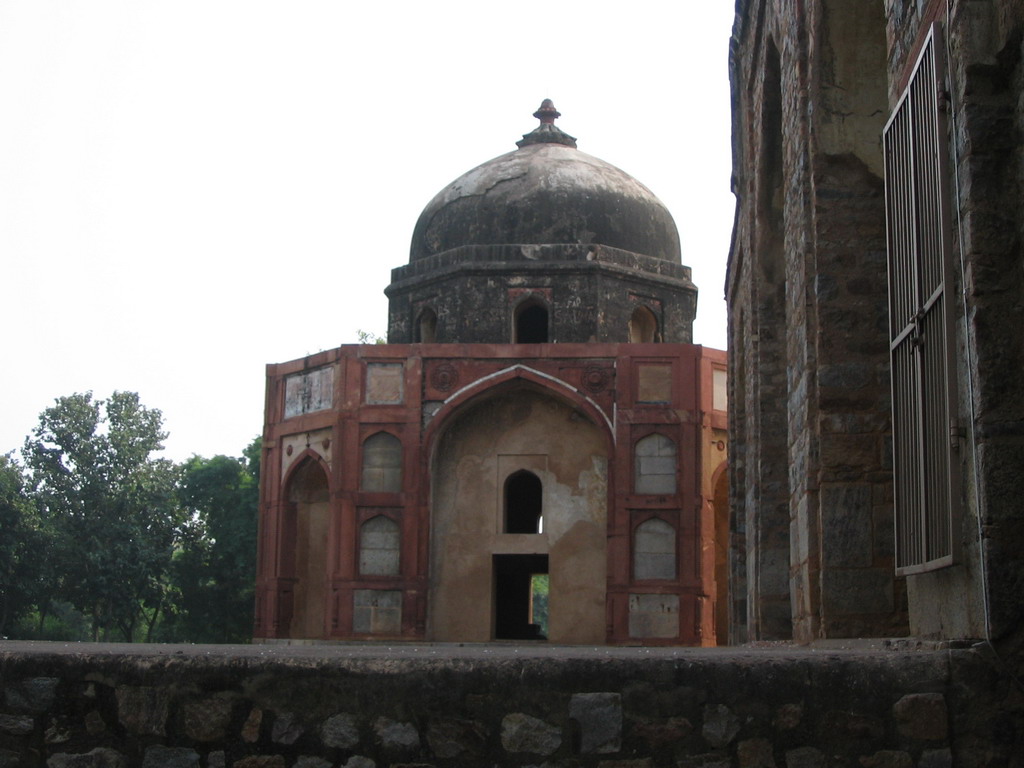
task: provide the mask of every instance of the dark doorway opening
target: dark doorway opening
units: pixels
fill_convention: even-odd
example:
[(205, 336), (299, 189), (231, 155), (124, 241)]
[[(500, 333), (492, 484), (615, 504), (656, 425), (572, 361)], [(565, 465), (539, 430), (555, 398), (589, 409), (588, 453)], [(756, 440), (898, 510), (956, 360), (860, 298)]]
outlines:
[(547, 589), (548, 555), (494, 555), (495, 615), (494, 639), (525, 640), (546, 640), (545, 630), (547, 623)]
[(530, 303), (521, 307), (516, 316), (515, 343), (548, 343), (548, 312), (545, 306), (538, 303)]
[(523, 469), (509, 476), (505, 484), (505, 533), (516, 534), (536, 534), (542, 532), (542, 483), (536, 475)]

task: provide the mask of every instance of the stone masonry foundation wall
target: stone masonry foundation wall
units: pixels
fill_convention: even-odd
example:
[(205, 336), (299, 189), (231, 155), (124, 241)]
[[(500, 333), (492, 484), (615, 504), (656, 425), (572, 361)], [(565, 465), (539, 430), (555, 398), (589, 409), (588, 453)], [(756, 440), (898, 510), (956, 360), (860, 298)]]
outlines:
[(1019, 765), (1024, 749), (1024, 696), (998, 673), (981, 650), (930, 651), (609, 649), (493, 646), (246, 646), (103, 646), (0, 643), (0, 768), (115, 768), (133, 766), (148, 768), (265, 768), (519, 766), (578, 768), (736, 767), (742, 768), (862, 766), (868, 768)]

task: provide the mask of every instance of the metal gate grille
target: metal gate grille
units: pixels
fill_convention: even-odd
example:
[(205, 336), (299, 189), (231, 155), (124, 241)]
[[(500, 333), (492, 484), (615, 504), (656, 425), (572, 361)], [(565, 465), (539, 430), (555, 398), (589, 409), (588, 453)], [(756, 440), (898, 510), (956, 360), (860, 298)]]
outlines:
[(890, 341), (894, 442), (897, 572), (907, 574), (946, 566), (954, 562), (953, 512), (959, 497), (954, 461), (954, 381), (952, 377), (952, 336), (946, 288), (951, 285), (951, 263), (944, 80), (940, 27), (933, 24), (908, 85), (884, 131), (890, 316)]

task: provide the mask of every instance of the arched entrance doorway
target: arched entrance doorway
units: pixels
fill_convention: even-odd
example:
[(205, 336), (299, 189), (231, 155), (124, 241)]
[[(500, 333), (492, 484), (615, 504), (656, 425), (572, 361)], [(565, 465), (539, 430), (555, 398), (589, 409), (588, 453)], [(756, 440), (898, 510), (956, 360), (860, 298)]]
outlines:
[(537, 615), (538, 587), (535, 577), (547, 575), (547, 639), (560, 643), (605, 643), (606, 636), (607, 528), (607, 444), (604, 433), (582, 412), (543, 387), (519, 380), (504, 384), (461, 407), (448, 418), (437, 440), (432, 466), (431, 535), (428, 634), (432, 640), (481, 642), (497, 639), (543, 638)]

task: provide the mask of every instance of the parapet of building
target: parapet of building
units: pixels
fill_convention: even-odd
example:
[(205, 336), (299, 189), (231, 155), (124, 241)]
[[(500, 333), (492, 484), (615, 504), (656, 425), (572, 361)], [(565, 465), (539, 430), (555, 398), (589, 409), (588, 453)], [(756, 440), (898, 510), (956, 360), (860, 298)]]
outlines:
[(709, 645), (726, 632), (714, 605), (725, 598), (725, 490), (725, 354), (689, 344), (697, 291), (680, 261), (678, 235), (668, 211), (649, 190), (615, 167), (578, 151), (572, 138), (554, 126), (555, 109), (546, 101), (537, 114), (542, 124), (513, 151), (463, 175), (428, 204), (415, 227), (409, 265), (394, 270), (390, 296), (389, 344), (343, 347), (268, 368), (255, 635), (259, 638), (322, 639), (537, 640), (581, 644), (625, 643)]
[(734, 104), (734, 185), (739, 207), (728, 271), (732, 507), (731, 614), (734, 641), (912, 634), (925, 637), (1007, 639), (1021, 633), (1023, 567), (1018, 554), (1024, 542), (1021, 469), (1024, 465), (1024, 344), (1019, 343), (1024, 275), (1020, 267), (1024, 217), (1017, 203), (1024, 180), (1020, 154), (1023, 12), (1019, 3), (1004, 1), (815, 0), (795, 9), (783, 0), (744, 0), (738, 4), (730, 59)]

